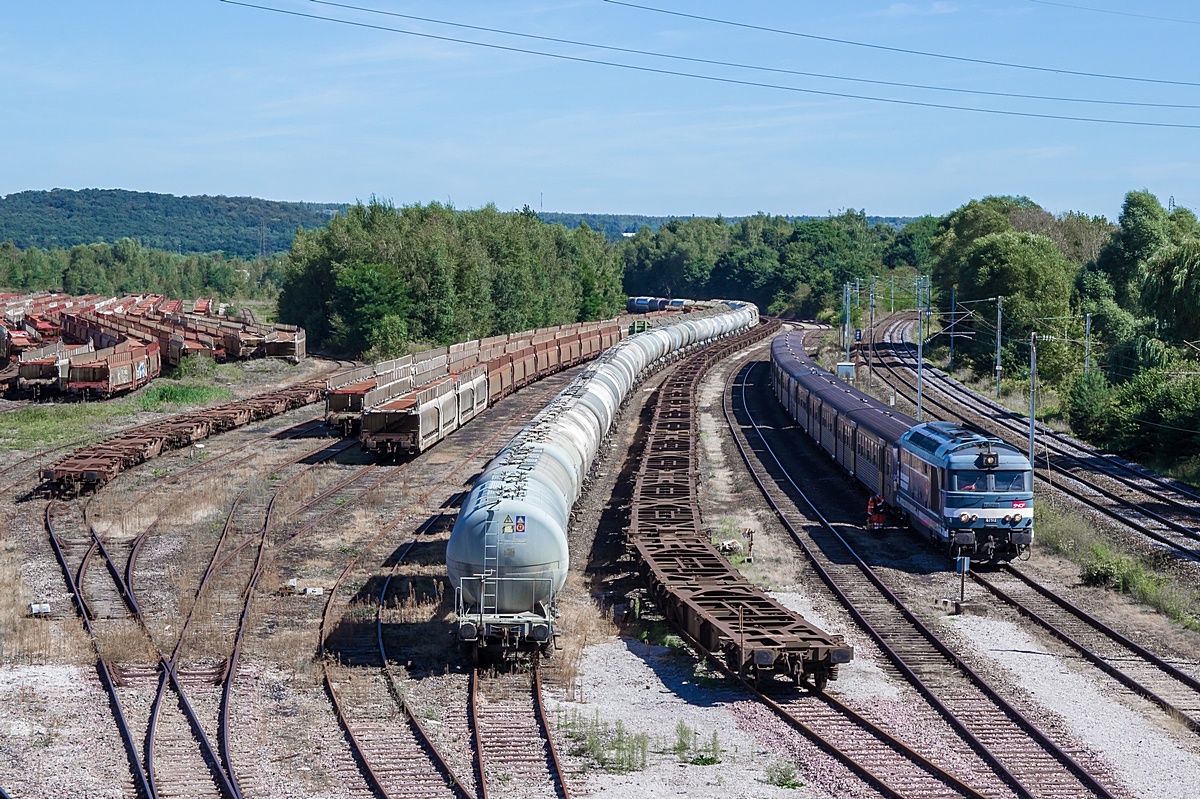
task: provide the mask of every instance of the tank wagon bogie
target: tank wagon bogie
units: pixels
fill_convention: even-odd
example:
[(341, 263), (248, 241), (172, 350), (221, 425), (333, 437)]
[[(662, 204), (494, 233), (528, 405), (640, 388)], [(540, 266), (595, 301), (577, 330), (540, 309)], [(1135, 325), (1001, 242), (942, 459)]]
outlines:
[(711, 317), (687, 319), (630, 336), (607, 350), (543, 409), (490, 462), (469, 492), (447, 545), (447, 567), (456, 595), (459, 641), (474, 651), (491, 646), (506, 658), (529, 650), (550, 654), (557, 636), (555, 600), (564, 583), (569, 563), (567, 536), (571, 508), (579, 497), (604, 438), (614, 422), (619, 409), (642, 376), (686, 351), (758, 324), (756, 307), (745, 305)]
[(886, 506), (910, 522), (915, 529), (952, 555), (967, 555), (982, 561), (1008, 560), (1028, 552), (1033, 540), (1032, 473), (1029, 460), (1010, 444), (949, 422), (919, 423), (864, 394), (816, 366), (803, 349), (801, 331), (780, 334), (771, 345), (772, 390), (799, 428), (871, 492), (882, 497)]

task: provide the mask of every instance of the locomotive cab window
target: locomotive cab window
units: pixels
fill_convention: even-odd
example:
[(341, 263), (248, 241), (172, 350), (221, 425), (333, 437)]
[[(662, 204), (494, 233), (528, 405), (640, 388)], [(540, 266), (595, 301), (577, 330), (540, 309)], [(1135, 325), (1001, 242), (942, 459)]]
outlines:
[(1025, 476), (1027, 474), (1023, 471), (994, 471), (995, 490), (999, 492), (1023, 492), (1027, 490), (1025, 482)]
[(988, 490), (987, 481), (987, 473), (982, 471), (973, 471), (961, 470), (951, 473), (951, 490), (956, 491), (984, 491)]

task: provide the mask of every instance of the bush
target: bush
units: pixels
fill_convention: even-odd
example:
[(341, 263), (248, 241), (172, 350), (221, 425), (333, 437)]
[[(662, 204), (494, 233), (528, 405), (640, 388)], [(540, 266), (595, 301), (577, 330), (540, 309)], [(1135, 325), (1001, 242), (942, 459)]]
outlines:
[(1093, 369), (1078, 376), (1067, 396), (1066, 409), (1068, 420), (1074, 433), (1086, 440), (1099, 443), (1105, 441), (1109, 435), (1108, 422), (1110, 415), (1113, 392), (1105, 374), (1099, 369)]
[(798, 781), (798, 769), (793, 763), (786, 761), (774, 761), (765, 768), (765, 780), (769, 784), (785, 788), (798, 788), (803, 787), (805, 783)]
[(207, 404), (216, 400), (230, 397), (230, 393), (227, 389), (214, 386), (159, 383), (150, 387), (141, 398), (140, 405), (143, 410), (158, 411), (168, 404), (185, 405), (198, 405)]
[(179, 365), (175, 367), (172, 376), (177, 379), (211, 377), (216, 371), (216, 363), (209, 357), (203, 355), (195, 354), (182, 357)]

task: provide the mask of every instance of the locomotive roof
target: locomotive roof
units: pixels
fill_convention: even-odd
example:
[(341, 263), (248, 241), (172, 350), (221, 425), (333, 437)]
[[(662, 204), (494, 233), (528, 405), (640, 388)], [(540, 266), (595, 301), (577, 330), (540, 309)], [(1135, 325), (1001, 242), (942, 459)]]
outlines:
[(956, 423), (937, 421), (918, 425), (910, 430), (904, 441), (908, 446), (925, 452), (937, 458), (944, 458), (957, 451), (969, 450), (973, 453), (977, 449), (983, 447), (1020, 454), (1016, 447), (997, 438), (986, 436)]

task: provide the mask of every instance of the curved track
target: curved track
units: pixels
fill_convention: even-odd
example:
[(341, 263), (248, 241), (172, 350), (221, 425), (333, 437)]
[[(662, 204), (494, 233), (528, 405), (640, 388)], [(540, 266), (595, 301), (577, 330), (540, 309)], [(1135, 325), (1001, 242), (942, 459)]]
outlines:
[[(1038, 462), (1045, 462), (1041, 448), (1049, 448), (1050, 468), (1045, 472), (1035, 469), (1035, 476), (1044, 484), (1097, 511), (1120, 526), (1129, 529), (1164, 546), (1188, 560), (1200, 561), (1200, 498), (1183, 487), (1097, 451), (1039, 424)], [(941, 418), (960, 421), (985, 433), (998, 436), (1026, 451), (1028, 444), (1028, 419), (971, 391), (928, 365), (923, 371), (922, 391), (925, 409), (933, 407)], [(887, 324), (883, 339), (887, 349), (881, 354), (872, 329), (869, 345), (888, 374), (873, 369), (902, 397), (915, 407), (915, 354), (904, 338), (913, 321), (904, 316)]]
[(746, 464), (758, 486), (825, 583), (904, 676), (991, 767), (994, 772), (1018, 797), (1108, 797), (1113, 795), (1096, 777), (991, 687), (932, 632), (886, 585), (792, 479), (776, 449), (794, 443), (795, 437), (760, 425), (754, 414), (755, 403), (747, 402), (746, 383), (757, 362), (752, 362), (738, 374), (726, 396), (727, 421)]
[[(342, 585), (373, 547), (390, 534), (406, 519), (403, 514), (381, 529), (344, 568), (330, 592), (322, 618), (320, 634), (320, 650), (325, 687), (343, 731), (354, 753), (360, 769), (373, 791), (385, 797), (468, 797), (466, 786), (427, 733), (419, 717), (405, 697), (403, 686), (394, 676), (385, 643), (382, 618), (391, 582), (419, 539), (437, 526), (466, 494), (459, 493), (416, 529), (411, 540), (399, 551), (376, 601), (373, 648), (364, 640), (339, 648), (339, 659), (349, 655), (358, 661), (379, 666), (379, 672), (356, 673), (349, 681), (334, 676), (326, 645), (333, 626), (333, 608)], [(535, 396), (437, 482), (446, 483), (494, 445), (498, 438), (513, 426), (526, 421), (560, 388), (557, 384)], [(472, 777), (482, 796), (486, 796), (486, 778), (481, 770)], [(396, 705), (391, 709), (379, 706), (379, 696), (390, 695)], [(428, 490), (412, 504), (418, 506), (430, 497), (435, 489)], [(555, 778), (566, 796), (565, 779), (559, 770)], [(392, 711), (398, 707), (404, 719), (397, 719)], [(481, 745), (476, 737), (475, 750), (478, 758)]]
[[(681, 634), (717, 668), (738, 680), (765, 705), (823, 750), (852, 770), (883, 795), (897, 797), (1010, 796), (1004, 784), (967, 750), (965, 761), (979, 763), (971, 773), (955, 775), (936, 761), (945, 760), (943, 752), (919, 752), (831, 695), (813, 690), (804, 691), (773, 679), (760, 681), (727, 668), (720, 653), (709, 652), (685, 627), (675, 625)], [(695, 447), (681, 448), (680, 442), (695, 440), (696, 412), (695, 394), (701, 379), (710, 366), (756, 342), (771, 328), (752, 331), (683, 360), (656, 393), (650, 439), (643, 454), (638, 484), (652, 487), (647, 493), (635, 490), (633, 500), (636, 519), (665, 520), (674, 529), (690, 528), (687, 520), (699, 512), (695, 478), (682, 479), (683, 471), (693, 476), (697, 470)], [(673, 443), (656, 447), (653, 430), (668, 430)]]

